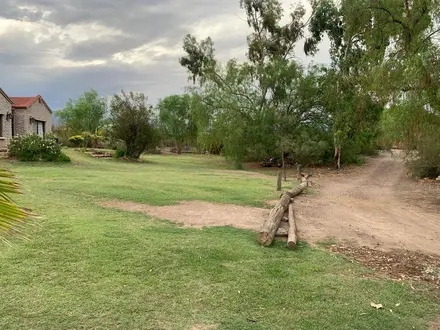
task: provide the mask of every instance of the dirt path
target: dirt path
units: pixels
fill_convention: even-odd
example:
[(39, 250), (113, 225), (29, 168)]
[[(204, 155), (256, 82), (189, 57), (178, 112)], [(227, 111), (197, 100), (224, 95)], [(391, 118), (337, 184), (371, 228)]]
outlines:
[[(316, 171), (313, 177), (317, 192), (313, 194), (303, 195), (295, 199), (295, 211), (298, 221), (298, 233), (300, 239), (313, 243), (334, 237), (339, 242), (385, 250), (394, 249), (404, 249), (440, 255), (440, 183), (434, 186), (415, 182), (406, 178), (406, 169), (401, 159), (387, 155), (371, 158), (366, 166), (355, 167), (339, 172), (326, 170)], [(131, 202), (114, 200), (98, 203), (102, 206), (143, 213), (159, 218), (179, 222), (186, 226), (200, 228), (207, 226), (231, 226), (258, 231), (269, 211), (265, 209), (195, 201), (185, 201), (175, 205), (161, 207)], [(433, 187), (434, 191), (427, 191), (427, 187)], [(257, 176), (265, 176), (258, 173)]]
[(296, 202), (296, 212), (298, 219), (298, 228), (300, 238), (307, 241), (315, 242), (330, 237), (356, 244), (385, 249), (398, 248), (440, 254), (440, 214), (438, 205), (427, 199), (416, 200), (412, 197), (423, 195), (423, 190), (418, 183), (412, 182), (406, 178), (406, 170), (401, 159), (386, 154), (370, 160), (368, 165), (355, 169), (351, 173), (334, 176), (324, 176), (316, 179), (318, 194), (299, 197)]

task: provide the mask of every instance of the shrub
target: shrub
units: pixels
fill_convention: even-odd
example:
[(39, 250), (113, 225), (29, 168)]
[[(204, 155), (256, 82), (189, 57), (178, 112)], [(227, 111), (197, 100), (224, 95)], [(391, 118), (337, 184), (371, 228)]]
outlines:
[(89, 132), (85, 131), (81, 133), (81, 135), (83, 139), (83, 146), (86, 148), (91, 148), (92, 146), (93, 135)]
[(84, 140), (83, 136), (79, 135), (74, 135), (76, 136), (72, 136), (69, 138), (69, 142), (73, 144), (73, 145), (77, 147), (81, 146), (84, 142)]
[(433, 134), (435, 136), (425, 137), (419, 145), (417, 152), (409, 152), (407, 156), (407, 164), (409, 168), (410, 173), (415, 177), (424, 178), (437, 178), (440, 174), (440, 140), (436, 140), (439, 138)]
[(54, 139), (49, 137), (48, 138), (39, 136), (34, 134), (29, 134), (15, 137), (11, 140), (8, 150), (9, 156), (15, 156), (22, 161), (70, 161), (69, 157), (62, 153), (60, 145), (58, 145)]
[(125, 150), (121, 149), (117, 149), (114, 154), (114, 158), (118, 159), (126, 156), (127, 154), (127, 152)]
[(111, 102), (110, 109), (110, 114), (111, 136), (113, 140), (124, 140), (127, 156), (134, 159), (138, 159), (143, 152), (148, 148), (154, 147), (157, 144), (158, 136), (153, 108), (148, 102), (148, 98), (143, 93), (126, 93), (122, 90), (121, 95), (114, 95)]

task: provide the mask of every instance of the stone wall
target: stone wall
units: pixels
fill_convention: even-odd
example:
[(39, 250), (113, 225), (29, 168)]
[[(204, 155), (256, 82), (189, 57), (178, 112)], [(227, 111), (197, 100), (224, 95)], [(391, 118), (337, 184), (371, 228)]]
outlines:
[(12, 136), (12, 121), (11, 119), (7, 120), (6, 117), (8, 112), (12, 112), (12, 106), (10, 102), (0, 93), (0, 114), (2, 117), (1, 121), (2, 129), (2, 134), (0, 137), (0, 149), (5, 149), (7, 146)]
[(22, 135), (32, 133), (36, 133), (35, 124), (30, 122), (30, 117), (32, 117), (36, 120), (45, 122), (45, 132), (47, 133), (51, 132), (52, 122), (52, 115), (48, 109), (43, 102), (35, 101), (29, 108), (25, 109), (14, 109), (14, 135)]

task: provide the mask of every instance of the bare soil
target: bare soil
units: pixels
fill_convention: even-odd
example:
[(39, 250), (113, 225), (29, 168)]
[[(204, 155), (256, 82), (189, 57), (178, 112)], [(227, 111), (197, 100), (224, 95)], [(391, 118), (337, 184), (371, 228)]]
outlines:
[(232, 226), (238, 228), (254, 230), (258, 230), (262, 222), (268, 216), (269, 210), (260, 208), (224, 204), (220, 204), (198, 201), (184, 201), (177, 205), (163, 206), (153, 206), (145, 204), (115, 200), (99, 203), (99, 205), (128, 211), (144, 213), (154, 217), (181, 223), (185, 226), (199, 228), (217, 226)]
[(331, 237), (339, 241), (344, 241), (356, 246), (366, 246), (384, 250), (403, 249), (440, 255), (440, 185), (434, 182), (426, 183), (413, 181), (408, 178), (402, 159), (388, 154), (383, 154), (375, 158), (371, 158), (365, 166), (350, 169), (346, 174), (344, 171), (315, 176), (314, 181), (317, 193), (309, 195), (302, 195), (295, 200), (295, 209), (298, 223), (299, 238), (311, 242), (321, 241)]
[(440, 330), (440, 319), (437, 320), (431, 323), (430, 328), (430, 330)]

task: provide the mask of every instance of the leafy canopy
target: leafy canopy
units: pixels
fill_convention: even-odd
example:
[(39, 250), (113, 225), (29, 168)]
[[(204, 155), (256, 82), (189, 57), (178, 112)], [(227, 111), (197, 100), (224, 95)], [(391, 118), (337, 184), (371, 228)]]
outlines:
[(77, 99), (75, 100), (70, 99), (66, 104), (65, 108), (55, 113), (60, 120), (62, 125), (68, 128), (71, 134), (78, 134), (85, 131), (94, 133), (102, 126), (107, 112), (107, 103), (105, 99), (99, 96), (96, 90), (92, 89), (86, 92)]
[(177, 142), (179, 154), (181, 153), (182, 145), (185, 141), (193, 140), (196, 134), (196, 126), (192, 119), (191, 106), (192, 100), (190, 94), (186, 94), (182, 95), (171, 95), (159, 101), (158, 105), (156, 107), (159, 113), (160, 124), (162, 130), (165, 135), (173, 139)]

